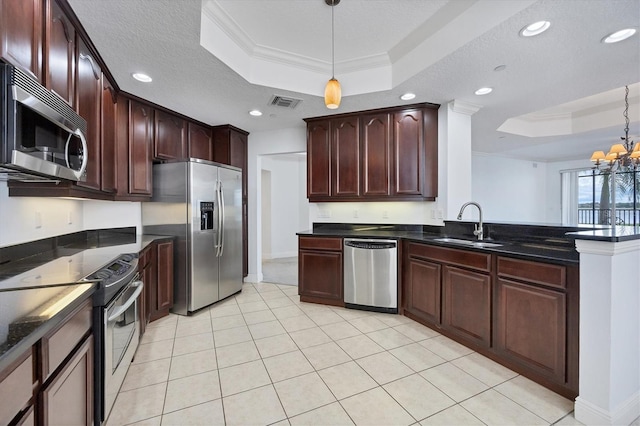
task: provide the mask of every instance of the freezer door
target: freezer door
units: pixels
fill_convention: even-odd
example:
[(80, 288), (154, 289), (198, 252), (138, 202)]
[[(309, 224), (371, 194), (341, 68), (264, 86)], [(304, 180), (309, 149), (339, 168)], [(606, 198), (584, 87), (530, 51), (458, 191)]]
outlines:
[(240, 291), (242, 286), (242, 172), (224, 168), (219, 168), (219, 174), (220, 186), (222, 193), (223, 206), (218, 210), (222, 215), (222, 226), (219, 275), (220, 279), (219, 292), (219, 298), (222, 299)]
[(188, 300), (188, 312), (195, 311), (220, 300), (218, 288), (218, 259), (216, 255), (216, 245), (217, 235), (219, 231), (218, 222), (216, 218), (219, 213), (216, 201), (216, 189), (218, 177), (218, 168), (211, 165), (195, 162), (189, 162), (190, 196), (189, 228), (190, 232), (190, 284)]

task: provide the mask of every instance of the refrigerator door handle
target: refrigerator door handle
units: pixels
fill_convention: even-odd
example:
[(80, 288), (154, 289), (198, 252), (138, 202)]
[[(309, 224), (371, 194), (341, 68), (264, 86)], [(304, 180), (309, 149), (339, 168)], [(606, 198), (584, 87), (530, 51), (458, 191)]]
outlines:
[(222, 202), (220, 190), (220, 183), (221, 182), (217, 181), (215, 191), (216, 191), (217, 215), (217, 228), (215, 245), (216, 253), (216, 257), (221, 257), (221, 244), (222, 222)]
[(219, 206), (219, 212), (221, 217), (220, 221), (219, 244), (219, 257), (223, 257), (224, 247), (224, 242), (225, 220), (225, 213), (224, 194), (222, 184), (220, 181), (219, 192), (220, 201)]

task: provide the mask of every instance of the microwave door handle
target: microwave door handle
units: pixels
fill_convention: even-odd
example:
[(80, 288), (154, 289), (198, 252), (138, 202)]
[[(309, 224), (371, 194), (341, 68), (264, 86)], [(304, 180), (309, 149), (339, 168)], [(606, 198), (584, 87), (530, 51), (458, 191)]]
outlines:
[(65, 146), (65, 160), (68, 168), (71, 168), (69, 157), (69, 146), (72, 134), (74, 134), (80, 138), (82, 145), (82, 162), (80, 170), (73, 172), (76, 177), (80, 179), (84, 173), (86, 169), (88, 161), (88, 148), (85, 136), (80, 129), (76, 129), (76, 132), (70, 133)]
[(111, 322), (117, 318), (127, 310), (128, 310), (135, 301), (142, 291), (144, 287), (143, 281), (135, 281), (132, 285), (133, 287), (137, 287), (135, 291), (129, 299), (121, 306), (112, 313), (108, 318), (108, 322)]

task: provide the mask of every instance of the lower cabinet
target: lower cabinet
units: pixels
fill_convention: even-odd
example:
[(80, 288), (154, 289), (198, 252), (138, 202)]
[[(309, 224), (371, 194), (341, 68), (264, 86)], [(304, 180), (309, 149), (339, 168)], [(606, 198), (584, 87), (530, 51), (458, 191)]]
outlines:
[(578, 393), (579, 317), (579, 269), (577, 265), (560, 265), (512, 258), (476, 251), (446, 248), (433, 245), (405, 241), (403, 248), (402, 300), (403, 314), (432, 328), (569, 398), (574, 398)]
[(32, 346), (8, 368), (0, 373), (0, 424), (33, 425), (91, 425), (93, 420), (94, 352), (94, 342), (92, 330), (92, 301), (90, 297), (80, 306), (64, 318), (58, 326), (46, 334)]
[(44, 418), (43, 424), (60, 425), (91, 425), (93, 418), (93, 339), (90, 335), (63, 368), (45, 388), (42, 392), (42, 411)]
[(141, 278), (144, 283), (143, 297), (141, 297), (140, 309), (141, 327), (141, 334), (143, 334), (147, 323), (154, 321), (169, 314), (170, 310), (173, 306), (174, 275), (173, 268), (174, 262), (173, 249), (173, 240), (161, 240), (149, 244), (139, 255), (139, 269)]
[(490, 275), (445, 265), (443, 265), (443, 280), (442, 327), (459, 336), (481, 346), (489, 347), (491, 342), (491, 280)]
[(300, 236), (298, 260), (299, 264), (299, 290), (300, 300), (306, 302), (322, 303), (331, 305), (344, 306), (343, 289), (343, 259), (342, 238), (326, 237), (316, 237)]

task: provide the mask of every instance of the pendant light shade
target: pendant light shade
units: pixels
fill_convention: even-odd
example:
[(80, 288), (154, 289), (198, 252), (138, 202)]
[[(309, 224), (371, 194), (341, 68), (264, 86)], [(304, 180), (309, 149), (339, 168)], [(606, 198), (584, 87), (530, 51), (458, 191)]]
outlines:
[(336, 109), (339, 107), (341, 99), (341, 87), (339, 82), (335, 78), (331, 78), (327, 83), (325, 89), (325, 93), (324, 98), (326, 107), (330, 109)]
[(340, 106), (341, 98), (341, 87), (339, 81), (335, 79), (334, 72), (335, 65), (334, 50), (335, 41), (334, 40), (334, 6), (339, 4), (340, 0), (325, 0), (326, 4), (332, 7), (332, 78), (326, 83), (324, 99), (326, 107), (330, 109), (336, 109)]

